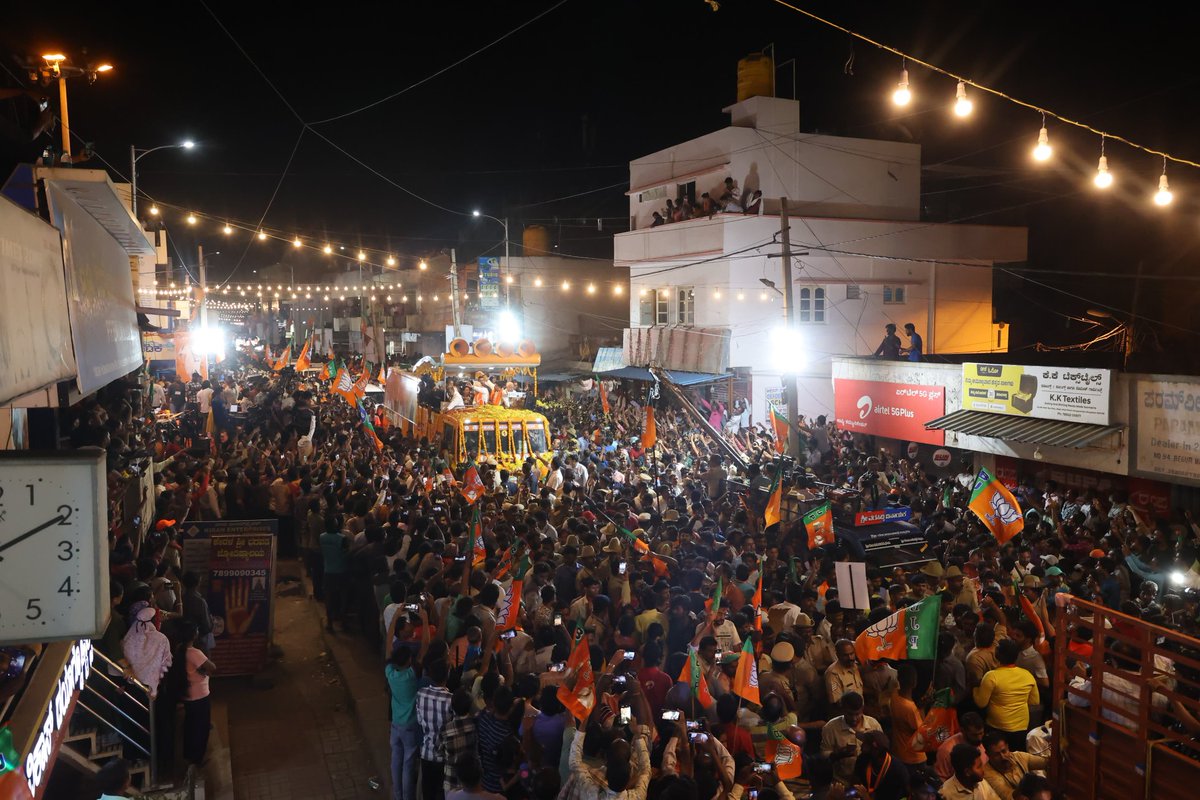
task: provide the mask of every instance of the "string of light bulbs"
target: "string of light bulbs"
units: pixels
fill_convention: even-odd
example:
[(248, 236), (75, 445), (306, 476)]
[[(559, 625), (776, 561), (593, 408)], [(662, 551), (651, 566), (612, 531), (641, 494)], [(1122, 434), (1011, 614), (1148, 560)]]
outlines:
[(776, 4), (881, 50), (901, 57), (901, 67), (899, 79), (891, 96), (892, 102), (899, 107), (906, 107), (914, 100), (915, 94), (910, 83), (908, 67), (911, 63), (956, 81), (954, 102), (951, 107), (954, 115), (961, 119), (969, 117), (974, 109), (974, 102), (968, 97), (968, 87), (1001, 99), (1041, 115), (1041, 125), (1031, 154), (1034, 162), (1043, 163), (1050, 161), (1053, 155), (1047, 124), (1047, 119), (1100, 136), (1100, 155), (1096, 172), (1092, 180), (1094, 187), (1103, 190), (1113, 187), (1114, 179), (1105, 150), (1107, 140), (1118, 142), (1132, 149), (1162, 158), (1162, 170), (1152, 200), (1159, 207), (1169, 206), (1174, 198), (1167, 176), (1168, 162), (1200, 169), (1200, 162), (1178, 156), (1131, 140), (1118, 134), (1103, 130), (983, 84), (883, 43), (784, 0), (771, 0)]

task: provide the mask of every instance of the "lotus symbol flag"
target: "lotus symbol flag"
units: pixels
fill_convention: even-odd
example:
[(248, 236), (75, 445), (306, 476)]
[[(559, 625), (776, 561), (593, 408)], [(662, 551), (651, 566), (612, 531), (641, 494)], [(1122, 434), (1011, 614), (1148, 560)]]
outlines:
[(1014, 523), (1021, 518), (1021, 514), (1003, 495), (996, 493), (990, 498), (993, 511), (1002, 524), (1007, 525)]

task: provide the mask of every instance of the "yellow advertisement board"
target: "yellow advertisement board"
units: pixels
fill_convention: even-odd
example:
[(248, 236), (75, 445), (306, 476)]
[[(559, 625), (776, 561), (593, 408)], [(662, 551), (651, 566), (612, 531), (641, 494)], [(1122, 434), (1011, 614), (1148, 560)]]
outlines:
[(1105, 425), (1110, 423), (1111, 370), (1100, 369), (1047, 367), (968, 362), (963, 364), (962, 383), (962, 408), (993, 413)]

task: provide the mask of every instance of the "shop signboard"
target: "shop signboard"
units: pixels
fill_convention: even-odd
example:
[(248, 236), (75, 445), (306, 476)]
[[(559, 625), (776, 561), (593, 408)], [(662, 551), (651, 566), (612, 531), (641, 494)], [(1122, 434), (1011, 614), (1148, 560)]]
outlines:
[(858, 512), (855, 516), (855, 526), (859, 527), (875, 525), (892, 522), (906, 522), (910, 520), (912, 515), (912, 507), (900, 506), (900, 507)]
[(141, 334), (143, 355), (146, 361), (161, 361), (174, 362), (176, 358), (175, 343), (174, 336), (169, 333), (162, 333), (143, 331)]
[(274, 611), (275, 544), (278, 524), (276, 520), (186, 522), (182, 527), (182, 570), (195, 572), (200, 577), (200, 590), (206, 597), (213, 617), (217, 651), (223, 657), (221, 675), (250, 674), (265, 666), (273, 629)]
[(945, 387), (835, 378), (834, 385), (836, 421), (840, 429), (858, 434), (875, 435), (899, 440), (940, 446), (944, 445), (944, 430), (926, 430), (925, 423), (945, 415)]
[(499, 308), (500, 275), (499, 258), (479, 257), (478, 262), (479, 303), (481, 308)]
[(269, 534), (224, 534), (212, 536), (209, 561), (208, 605), (213, 617), (214, 650), (212, 655), (214, 662), (221, 664), (221, 675), (241, 675), (257, 673), (267, 666), (271, 636), (272, 605), (274, 580), (275, 536)]
[(1200, 383), (1146, 380), (1137, 380), (1133, 401), (1136, 418), (1136, 470), (1144, 474), (1160, 476), (1200, 485)]
[(1103, 425), (1110, 425), (1112, 371), (1103, 369), (1045, 367), (967, 362), (963, 364), (962, 381), (962, 409), (1025, 417)]

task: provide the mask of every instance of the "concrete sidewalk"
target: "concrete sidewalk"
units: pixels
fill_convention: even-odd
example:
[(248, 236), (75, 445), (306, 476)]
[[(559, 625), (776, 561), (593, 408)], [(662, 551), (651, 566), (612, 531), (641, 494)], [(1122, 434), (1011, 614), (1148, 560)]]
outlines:
[[(317, 604), (307, 598), (303, 583), (279, 583), (276, 588), (275, 642), (282, 654), (264, 673), (252, 677), (213, 678), (212, 689), (228, 718), (228, 746), (232, 769), (233, 795), (239, 800), (296, 800), (300, 798), (382, 798), (387, 769), (377, 770), (350, 703), (349, 695), (321, 635), (323, 621)], [(279, 561), (280, 577), (299, 577), (300, 566), (294, 561)], [(382, 670), (375, 671), (376, 687), (382, 679)], [(387, 727), (381, 729), (386, 752)], [(373, 780), (381, 784), (379, 791), (370, 787)]]

